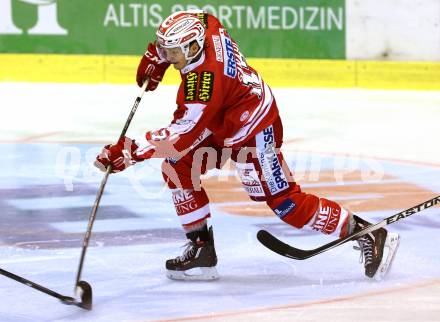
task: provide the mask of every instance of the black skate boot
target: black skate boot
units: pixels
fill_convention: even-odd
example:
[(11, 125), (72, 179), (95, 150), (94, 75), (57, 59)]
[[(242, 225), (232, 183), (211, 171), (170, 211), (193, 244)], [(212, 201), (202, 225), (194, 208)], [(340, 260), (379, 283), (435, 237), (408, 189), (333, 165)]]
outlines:
[(217, 263), (217, 258), (214, 243), (212, 227), (209, 228), (209, 232), (205, 226), (207, 238), (201, 238), (196, 234), (190, 233), (186, 235), (191, 238), (186, 245), (186, 248), (181, 256), (166, 261), (167, 277), (176, 280), (213, 280), (218, 279), (219, 276), (215, 267)]
[[(356, 240), (359, 246), (354, 248), (361, 251), (361, 262), (364, 261), (365, 273), (366, 276), (378, 280), (382, 279), (387, 272), (393, 259), (399, 243), (399, 235), (396, 233), (389, 233), (385, 228), (380, 228), (360, 237)], [(354, 214), (353, 219), (354, 228), (353, 231), (354, 233), (370, 225), (370, 223), (355, 215)]]

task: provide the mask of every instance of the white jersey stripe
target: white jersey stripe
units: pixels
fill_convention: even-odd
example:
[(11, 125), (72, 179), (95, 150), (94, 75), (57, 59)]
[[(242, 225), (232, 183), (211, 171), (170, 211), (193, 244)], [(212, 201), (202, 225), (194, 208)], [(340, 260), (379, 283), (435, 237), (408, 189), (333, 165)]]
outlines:
[(209, 204), (206, 204), (206, 205), (192, 212), (182, 215), (179, 216), (182, 225), (187, 225), (202, 219), (204, 218), (210, 213)]

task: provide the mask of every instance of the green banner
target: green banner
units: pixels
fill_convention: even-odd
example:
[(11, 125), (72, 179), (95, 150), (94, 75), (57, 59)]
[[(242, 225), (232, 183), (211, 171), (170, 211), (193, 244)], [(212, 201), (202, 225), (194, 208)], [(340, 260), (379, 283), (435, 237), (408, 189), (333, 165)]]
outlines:
[(202, 9), (217, 16), (232, 36), (238, 43), (242, 52), (248, 57), (306, 58), (323, 59), (345, 59), (345, 0), (270, 0), (245, 1), (235, 0), (209, 1), (182, 1), (177, 3), (173, 1), (96, 0), (0, 0), (0, 53), (46, 53), (136, 55), (142, 54), (148, 42), (154, 39), (156, 29), (163, 19), (176, 10)]

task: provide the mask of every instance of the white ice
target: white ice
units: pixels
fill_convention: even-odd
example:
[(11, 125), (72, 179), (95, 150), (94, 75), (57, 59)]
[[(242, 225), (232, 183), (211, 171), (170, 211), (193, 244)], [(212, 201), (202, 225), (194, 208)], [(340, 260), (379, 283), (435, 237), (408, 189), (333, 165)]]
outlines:
[[(234, 215), (221, 210), (225, 203), (213, 203), (211, 207), (220, 279), (214, 282), (176, 282), (165, 278), (164, 263), (167, 258), (180, 255), (185, 240), (172, 205), (169, 192), (163, 187), (159, 160), (153, 160), (110, 177), (93, 232), (102, 237), (102, 242), (93, 242), (88, 251), (82, 278), (93, 286), (95, 307), (90, 312), (60, 303), (55, 299), (0, 275), (0, 321), (103, 321), (206, 320), (241, 321), (270, 319), (282, 321), (306, 320), (312, 310), (320, 311), (320, 305), (343, 297), (348, 299), (340, 304), (346, 311), (337, 317), (318, 317), (327, 320), (344, 320), (344, 314), (369, 311), (355, 316), (360, 321), (381, 320), (382, 315), (376, 308), (384, 303), (380, 295), (367, 297), (363, 307), (362, 297), (371, 292), (392, 294), (384, 308), (392, 311), (387, 320), (440, 320), (440, 234), (440, 210), (433, 208), (388, 227), (401, 234), (402, 241), (393, 266), (386, 279), (379, 283), (364, 278), (357, 252), (348, 244), (305, 261), (296, 261), (281, 257), (264, 248), (254, 236), (259, 229), (266, 228), (284, 241), (303, 248), (311, 248), (332, 240), (327, 237), (293, 229), (275, 217), (254, 217)], [(94, 171), (90, 164), (101, 145), (113, 142), (118, 136), (138, 92), (135, 86), (14, 83), (0, 83), (0, 204), (1, 208), (0, 267), (72, 297), (82, 238), (102, 174)], [(307, 177), (314, 170), (345, 169), (354, 164), (361, 169), (380, 169), (395, 179), (359, 180), (358, 185), (366, 185), (383, 180), (410, 182), (421, 189), (432, 191), (432, 197), (440, 193), (440, 151), (438, 146), (440, 111), (440, 92), (379, 91), (352, 89), (273, 89), (284, 121), (286, 160), (299, 176)], [(160, 128), (169, 121), (173, 110), (176, 86), (161, 86), (156, 92), (146, 93), (128, 132), (128, 136), (137, 136), (147, 129)], [(400, 208), (360, 213), (374, 223), (413, 204), (405, 204)], [(408, 300), (403, 298), (405, 290), (428, 284), (437, 287)], [(300, 315), (277, 317), (276, 306), (305, 307)], [(424, 303), (433, 303), (427, 318), (415, 309)], [(225, 169), (216, 173), (220, 179), (235, 174)], [(378, 197), (377, 193), (367, 193), (360, 197), (373, 201)], [(312, 188), (326, 183), (312, 182), (302, 186)], [(415, 303), (404, 308), (394, 310), (401, 303)]]

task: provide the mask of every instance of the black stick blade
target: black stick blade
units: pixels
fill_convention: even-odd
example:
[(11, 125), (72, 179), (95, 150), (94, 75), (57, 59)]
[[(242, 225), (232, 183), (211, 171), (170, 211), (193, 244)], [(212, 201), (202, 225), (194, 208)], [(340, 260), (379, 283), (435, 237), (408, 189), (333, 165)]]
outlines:
[(67, 296), (63, 296), (58, 299), (64, 304), (67, 305), (74, 305), (82, 308), (82, 303), (77, 301), (75, 298)]
[(287, 244), (281, 241), (268, 232), (264, 230), (260, 230), (257, 234), (257, 239), (266, 247), (272, 251), (286, 257), (299, 260), (303, 260), (314, 255), (309, 253), (311, 252), (304, 250), (298, 249)]
[(88, 310), (92, 310), (92, 289), (90, 285), (90, 284), (85, 281), (79, 281), (76, 288), (77, 294), (79, 294), (81, 301), (79, 306), (83, 308)]

